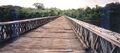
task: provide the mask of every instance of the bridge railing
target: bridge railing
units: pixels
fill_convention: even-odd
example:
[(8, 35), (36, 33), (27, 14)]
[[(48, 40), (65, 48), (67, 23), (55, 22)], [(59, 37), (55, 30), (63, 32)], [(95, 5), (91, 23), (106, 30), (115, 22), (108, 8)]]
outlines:
[(53, 20), (58, 17), (54, 16), (52, 16), (50, 17), (37, 18), (22, 20), (15, 21), (5, 22), (0, 22), (0, 42), (4, 41), (5, 40), (15, 37), (20, 36), (20, 34), (22, 34), (32, 29), (36, 28), (49, 22), (52, 20)]
[(120, 34), (119, 34), (115, 32), (114, 32), (101, 28), (94, 25), (89, 24), (82, 21), (77, 20), (73, 18), (69, 17), (66, 16), (66, 17), (71, 25), (73, 30), (74, 30), (75, 33), (78, 38), (84, 46), (85, 47), (87, 51), (91, 51), (93, 53), (120, 53)]

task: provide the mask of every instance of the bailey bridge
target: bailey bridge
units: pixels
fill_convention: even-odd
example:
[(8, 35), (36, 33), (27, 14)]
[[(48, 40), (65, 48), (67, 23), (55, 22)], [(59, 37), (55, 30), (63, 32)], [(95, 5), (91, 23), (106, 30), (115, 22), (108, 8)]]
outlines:
[(79, 20), (66, 16), (49, 16), (51, 17), (46, 17), (30, 19), (14, 21), (6, 22), (0, 22), (0, 53), (120, 53), (120, 34), (119, 34), (115, 32), (110, 31), (96, 26)]

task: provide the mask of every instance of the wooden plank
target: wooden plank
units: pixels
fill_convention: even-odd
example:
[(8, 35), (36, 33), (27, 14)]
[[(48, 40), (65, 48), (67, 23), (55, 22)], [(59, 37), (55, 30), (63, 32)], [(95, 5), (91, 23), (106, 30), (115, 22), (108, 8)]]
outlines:
[(43, 26), (31, 31), (28, 33), (24, 35), (19, 39), (10, 44), (5, 46), (5, 47), (0, 49), (0, 53), (4, 52), (8, 53), (7, 52), (11, 53), (9, 52), (14, 53), (85, 53), (83, 45), (79, 42), (75, 36), (74, 32), (73, 31), (69, 25), (66, 19), (67, 18), (61, 17), (60, 17), (55, 20)]

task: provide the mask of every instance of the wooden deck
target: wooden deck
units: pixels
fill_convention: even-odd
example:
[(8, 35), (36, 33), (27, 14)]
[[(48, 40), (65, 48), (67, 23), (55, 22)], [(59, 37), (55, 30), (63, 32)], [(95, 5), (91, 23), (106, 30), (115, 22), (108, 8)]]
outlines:
[(74, 34), (66, 19), (67, 18), (61, 17), (60, 17), (55, 20), (51, 22), (36, 29), (29, 32), (30, 33), (25, 34), (20, 38), (12, 43), (11, 43), (0, 49), (0, 53), (85, 53), (84, 48), (80, 42), (78, 40)]

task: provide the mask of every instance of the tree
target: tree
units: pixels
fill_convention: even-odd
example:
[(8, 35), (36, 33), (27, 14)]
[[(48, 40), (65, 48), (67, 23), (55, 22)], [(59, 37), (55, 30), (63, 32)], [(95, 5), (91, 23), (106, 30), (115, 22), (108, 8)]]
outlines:
[(110, 22), (110, 29), (112, 30), (120, 33), (120, 3), (118, 2), (116, 3), (111, 3), (107, 4), (104, 8), (108, 8), (109, 13), (108, 11), (109, 14)]
[[(18, 15), (20, 11), (21, 12), (22, 7), (9, 5), (5, 5), (7, 6), (0, 6), (0, 21), (10, 21), (16, 19), (16, 18), (14, 18), (12, 17), (16, 16), (14, 17), (19, 16)], [(21, 18), (17, 17), (18, 20), (19, 19)]]
[(44, 5), (41, 3), (34, 3), (33, 5), (38, 9), (44, 9)]

